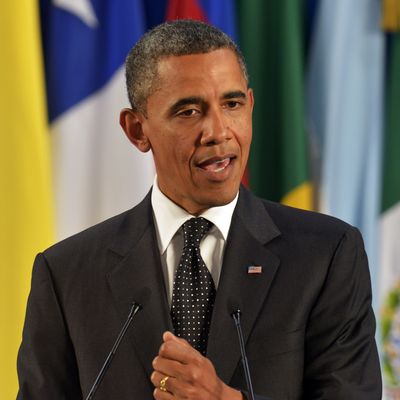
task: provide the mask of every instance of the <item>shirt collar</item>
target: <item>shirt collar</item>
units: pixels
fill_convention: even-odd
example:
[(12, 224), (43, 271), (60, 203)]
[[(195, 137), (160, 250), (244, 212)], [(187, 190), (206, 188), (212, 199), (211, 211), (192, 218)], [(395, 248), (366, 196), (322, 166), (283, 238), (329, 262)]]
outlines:
[[(151, 198), (151, 202), (159, 241), (160, 251), (162, 255), (167, 248), (173, 237), (181, 226), (185, 222), (189, 219), (195, 217), (177, 205), (161, 192), (158, 185), (157, 176), (155, 176)], [(213, 229), (216, 227), (222, 235), (224, 240), (226, 241), (230, 227), (232, 217), (238, 198), (238, 193), (231, 202), (225, 205), (209, 208), (200, 215), (214, 224)]]

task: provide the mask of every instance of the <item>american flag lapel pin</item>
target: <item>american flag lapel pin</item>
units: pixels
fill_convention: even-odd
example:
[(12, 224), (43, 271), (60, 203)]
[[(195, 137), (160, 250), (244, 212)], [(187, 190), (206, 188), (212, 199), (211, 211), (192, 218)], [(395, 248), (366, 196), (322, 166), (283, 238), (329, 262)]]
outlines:
[(248, 266), (247, 273), (250, 274), (261, 274), (262, 272), (262, 266), (256, 265), (258, 266), (253, 265), (252, 266)]

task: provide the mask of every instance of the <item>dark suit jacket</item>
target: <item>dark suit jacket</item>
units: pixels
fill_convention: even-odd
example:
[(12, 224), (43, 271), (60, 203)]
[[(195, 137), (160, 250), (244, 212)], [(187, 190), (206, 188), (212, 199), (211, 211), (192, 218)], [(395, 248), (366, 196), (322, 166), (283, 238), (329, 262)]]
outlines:
[[(232, 220), (212, 320), (208, 345), (208, 355), (222, 380), (236, 388), (246, 389), (237, 336), (230, 312), (237, 306), (241, 307), (243, 329), (254, 388), (258, 395), (274, 399), (381, 400), (381, 379), (374, 337), (375, 323), (372, 310), (369, 271), (361, 237), (356, 229), (334, 218), (298, 210), (258, 199), (242, 188)], [(96, 395), (96, 399), (151, 399), (153, 388), (149, 378), (152, 371), (151, 363), (159, 348), (163, 331), (172, 329), (152, 214), (150, 195), (137, 207), (57, 244), (38, 256), (35, 262), (22, 343), (18, 360), (20, 387), (18, 399), (43, 400), (80, 399), (87, 394), (127, 315), (132, 301), (140, 302), (144, 308), (137, 315)], [(248, 274), (247, 269), (251, 265), (262, 266), (262, 274)]]

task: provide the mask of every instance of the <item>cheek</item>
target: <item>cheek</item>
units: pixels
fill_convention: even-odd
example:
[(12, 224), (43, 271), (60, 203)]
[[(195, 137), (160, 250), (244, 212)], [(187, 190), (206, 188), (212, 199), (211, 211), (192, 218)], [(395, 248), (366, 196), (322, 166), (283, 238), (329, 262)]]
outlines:
[(242, 122), (236, 123), (233, 127), (233, 131), (235, 132), (235, 136), (238, 143), (242, 150), (242, 151), (248, 149), (250, 146), (252, 138), (252, 128), (250, 123), (241, 121)]
[(242, 142), (244, 146), (249, 147), (252, 139), (252, 122), (251, 115), (243, 121), (242, 128)]
[(170, 144), (162, 149), (161, 148), (163, 163), (162, 167), (164, 172), (169, 178), (174, 185), (180, 186), (187, 178), (191, 173), (190, 168), (190, 157), (183, 147), (179, 146)]
[(194, 145), (192, 140), (190, 140), (186, 137), (184, 138), (180, 137), (175, 139), (173, 143), (169, 145), (174, 147), (174, 153), (175, 159), (182, 168), (187, 169), (190, 165), (191, 161), (196, 149)]
[(241, 136), (241, 141), (251, 141), (252, 123), (252, 115), (247, 110), (243, 110), (243, 112), (239, 115), (235, 115), (230, 119), (229, 124), (231, 128), (235, 131), (240, 138)]

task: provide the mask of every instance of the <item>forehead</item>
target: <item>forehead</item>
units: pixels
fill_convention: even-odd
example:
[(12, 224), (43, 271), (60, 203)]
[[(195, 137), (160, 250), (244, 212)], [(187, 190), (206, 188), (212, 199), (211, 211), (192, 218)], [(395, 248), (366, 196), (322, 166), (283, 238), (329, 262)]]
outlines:
[(166, 57), (160, 60), (158, 66), (158, 71), (159, 89), (168, 91), (173, 90), (175, 92), (186, 88), (189, 90), (194, 88), (211, 87), (215, 84), (219, 86), (230, 86), (234, 85), (243, 89), (247, 87), (247, 83), (237, 57), (235, 53), (230, 49), (223, 48), (206, 53), (178, 56), (172, 56)]

